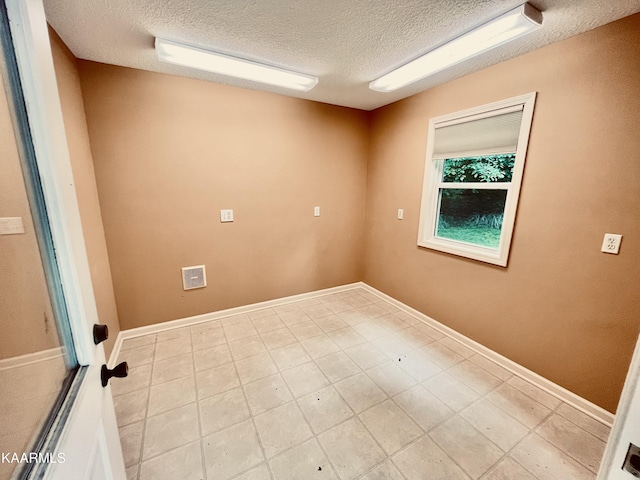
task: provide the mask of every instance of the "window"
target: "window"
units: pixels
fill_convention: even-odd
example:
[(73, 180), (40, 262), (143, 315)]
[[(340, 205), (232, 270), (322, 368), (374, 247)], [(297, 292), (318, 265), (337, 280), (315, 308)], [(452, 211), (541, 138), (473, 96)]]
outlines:
[(503, 266), (507, 264), (535, 100), (535, 92), (526, 95), (430, 119), (418, 241), (420, 246)]

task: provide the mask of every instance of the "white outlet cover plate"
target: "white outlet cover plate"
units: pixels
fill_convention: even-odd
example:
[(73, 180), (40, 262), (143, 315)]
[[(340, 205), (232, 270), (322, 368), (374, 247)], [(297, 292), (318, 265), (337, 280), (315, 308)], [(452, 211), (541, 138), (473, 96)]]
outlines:
[(612, 254), (618, 254), (622, 237), (622, 235), (618, 234), (613, 234), (605, 233), (603, 243), (601, 249), (602, 252)]
[(404, 214), (404, 210), (402, 209), (398, 209), (397, 218), (399, 220), (403, 220)]
[(319, 206), (315, 206), (314, 209), (314, 215), (315, 217), (319, 217), (320, 215), (320, 208)]
[(234, 219), (233, 214), (233, 210), (231, 209), (222, 209), (224, 210), (220, 210), (220, 221), (224, 223), (227, 222), (233, 222)]
[(0, 235), (7, 235), (24, 234), (25, 232), (22, 217), (4, 217), (0, 219)]

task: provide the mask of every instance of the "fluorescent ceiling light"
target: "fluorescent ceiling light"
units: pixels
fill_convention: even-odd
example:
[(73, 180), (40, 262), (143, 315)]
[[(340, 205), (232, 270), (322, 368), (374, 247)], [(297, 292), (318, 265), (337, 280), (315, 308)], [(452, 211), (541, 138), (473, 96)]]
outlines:
[(476, 28), (381, 77), (369, 84), (370, 89), (383, 92), (391, 92), (463, 61), (471, 57), (489, 50), (540, 28), (542, 24), (542, 13), (527, 3), (526, 3)]
[(301, 91), (310, 91), (318, 82), (318, 78), (314, 76), (288, 71), (280, 68), (254, 62), (167, 40), (156, 38), (155, 43), (156, 52), (159, 60), (170, 63), (220, 74)]

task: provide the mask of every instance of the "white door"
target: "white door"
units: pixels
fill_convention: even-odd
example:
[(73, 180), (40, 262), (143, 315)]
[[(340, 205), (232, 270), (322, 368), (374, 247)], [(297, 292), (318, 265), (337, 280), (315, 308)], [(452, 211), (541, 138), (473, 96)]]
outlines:
[(639, 337), (617, 410), (615, 419), (598, 476), (598, 480), (630, 480), (634, 478), (632, 474), (622, 468), (625, 462), (630, 443), (640, 447), (640, 337)]
[[(59, 275), (61, 291), (58, 297), (64, 298), (67, 321), (76, 360), (76, 375), (55, 419), (42, 436), (41, 450), (54, 453), (49, 461), (38, 462), (26, 478), (44, 478), (56, 480), (92, 480), (111, 479), (124, 480), (126, 477), (110, 387), (102, 388), (101, 369), (106, 362), (102, 345), (95, 345), (93, 339), (93, 325), (99, 323), (92, 287), (64, 128), (45, 16), (42, 0), (2, 0), (3, 39), (8, 75), (5, 84), (13, 85), (13, 100), (23, 94), (31, 140), (26, 132), (26, 119), (22, 121), (23, 128), (20, 140), (24, 150), (31, 150), (31, 160), (37, 171), (36, 187), (42, 187), (41, 198), (44, 204), (35, 210), (45, 213), (55, 254), (54, 265)], [(14, 46), (7, 46), (6, 16)], [(18, 70), (22, 88), (15, 89), (18, 82), (9, 75)], [(54, 254), (45, 252), (43, 258), (45, 264), (53, 258)], [(15, 52), (16, 61), (12, 59), (11, 49)]]

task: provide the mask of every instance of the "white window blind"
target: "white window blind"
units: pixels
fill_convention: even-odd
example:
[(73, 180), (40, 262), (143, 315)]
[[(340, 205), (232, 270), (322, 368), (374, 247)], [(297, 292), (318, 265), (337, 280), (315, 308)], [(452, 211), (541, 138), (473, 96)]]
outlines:
[(519, 136), (523, 111), (521, 105), (515, 112), (513, 108), (499, 110), (488, 115), (479, 115), (476, 119), (472, 117), (453, 124), (445, 123), (441, 126), (435, 125), (433, 159), (437, 160), (460, 157), (509, 153), (515, 153)]

